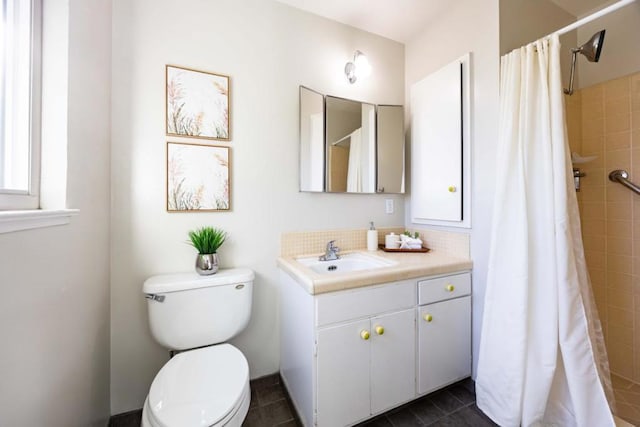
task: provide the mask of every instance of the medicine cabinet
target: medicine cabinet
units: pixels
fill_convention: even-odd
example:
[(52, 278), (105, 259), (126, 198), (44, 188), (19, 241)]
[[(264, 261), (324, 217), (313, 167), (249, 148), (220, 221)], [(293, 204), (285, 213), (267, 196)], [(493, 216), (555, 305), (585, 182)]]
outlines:
[(404, 111), (402, 106), (390, 105), (378, 105), (325, 95), (300, 85), (300, 191), (342, 193), (404, 193)]
[(445, 66), (412, 85), (411, 90), (411, 172), (411, 219), (412, 223), (470, 227), (470, 179), (471, 175), (470, 134), (470, 53)]

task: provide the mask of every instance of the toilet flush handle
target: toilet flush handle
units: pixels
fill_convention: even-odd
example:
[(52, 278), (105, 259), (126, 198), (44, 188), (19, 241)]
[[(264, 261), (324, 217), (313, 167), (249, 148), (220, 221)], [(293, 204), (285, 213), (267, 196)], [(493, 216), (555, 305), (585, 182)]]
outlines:
[(148, 299), (162, 303), (165, 299), (165, 296), (163, 295), (151, 294), (145, 294), (145, 298)]

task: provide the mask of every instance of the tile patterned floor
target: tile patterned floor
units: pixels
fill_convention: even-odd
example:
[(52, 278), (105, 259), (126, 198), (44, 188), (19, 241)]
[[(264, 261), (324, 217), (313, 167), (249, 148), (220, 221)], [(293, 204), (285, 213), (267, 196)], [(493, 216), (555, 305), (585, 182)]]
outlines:
[(640, 426), (640, 385), (627, 380), (616, 375), (612, 374), (612, 381), (616, 403), (616, 415), (628, 422), (636, 426)]
[[(462, 427), (466, 426), (479, 427), (496, 425), (481, 412), (475, 405), (474, 382), (468, 379), (409, 403), (358, 425), (358, 427), (392, 427), (449, 426)], [(292, 405), (278, 375), (272, 375), (252, 382), (252, 403), (243, 427), (301, 426)]]
[[(360, 427), (412, 427), (433, 426), (474, 427), (497, 426), (480, 411), (475, 404), (474, 384), (471, 379), (467, 379), (390, 411), (356, 426)], [(248, 414), (242, 427), (290, 427), (301, 426), (296, 414), (278, 374), (268, 376), (251, 381), (251, 402)], [(140, 427), (141, 410), (112, 416), (108, 427)]]
[[(496, 425), (481, 412), (475, 404), (474, 382), (467, 379), (388, 412), (357, 426), (358, 427), (388, 427), (423, 426), (444, 427), (448, 426), (459, 427), (467, 426), (478, 427)], [(275, 374), (251, 381), (251, 402), (248, 414), (243, 424), (244, 427), (292, 427), (301, 425), (285, 390), (280, 381), (279, 375)], [(617, 407), (617, 415), (632, 424), (640, 427), (640, 385), (612, 374), (612, 379)], [(108, 427), (140, 427), (142, 410), (112, 416)]]

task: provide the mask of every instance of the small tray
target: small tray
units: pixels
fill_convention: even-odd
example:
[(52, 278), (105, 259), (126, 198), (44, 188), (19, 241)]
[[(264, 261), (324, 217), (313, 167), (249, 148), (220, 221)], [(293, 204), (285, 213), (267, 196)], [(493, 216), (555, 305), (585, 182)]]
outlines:
[(420, 249), (391, 249), (386, 248), (384, 244), (379, 244), (377, 247), (385, 252), (393, 252), (414, 253), (425, 253), (430, 251), (430, 249), (425, 247), (423, 247)]

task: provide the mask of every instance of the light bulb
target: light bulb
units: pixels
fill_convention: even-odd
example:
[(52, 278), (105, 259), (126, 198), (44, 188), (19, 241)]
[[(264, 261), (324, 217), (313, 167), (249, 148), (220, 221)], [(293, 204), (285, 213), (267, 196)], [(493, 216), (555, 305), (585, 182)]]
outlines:
[(358, 78), (365, 78), (371, 75), (372, 68), (366, 56), (360, 51), (356, 51), (354, 56), (355, 74)]

